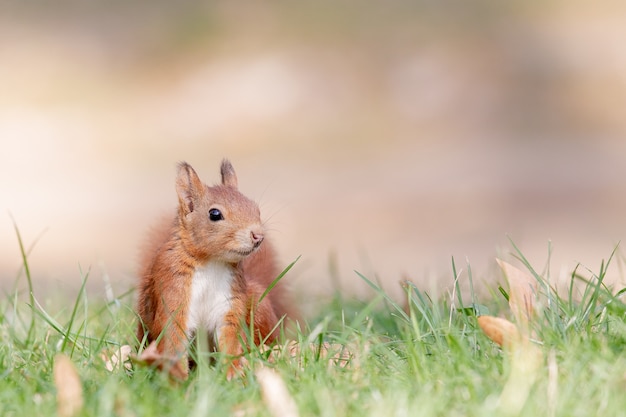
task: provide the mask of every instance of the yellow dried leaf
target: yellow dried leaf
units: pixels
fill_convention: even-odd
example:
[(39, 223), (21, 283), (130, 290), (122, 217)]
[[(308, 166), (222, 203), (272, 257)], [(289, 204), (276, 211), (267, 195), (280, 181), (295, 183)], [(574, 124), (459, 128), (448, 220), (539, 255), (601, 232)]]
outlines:
[(485, 334), (493, 341), (499, 345), (505, 347), (510, 347), (514, 344), (520, 341), (521, 337), (517, 327), (514, 324), (507, 320), (502, 318), (484, 315), (477, 318), (477, 320), (479, 325)]
[(271, 415), (275, 417), (297, 417), (299, 414), (295, 402), (289, 393), (283, 380), (277, 372), (268, 368), (258, 368), (255, 374), (260, 385), (263, 401), (267, 407)]
[(531, 334), (530, 323), (535, 313), (537, 296), (537, 281), (531, 274), (522, 271), (503, 261), (496, 259), (509, 282), (509, 306), (514, 317), (516, 324), (502, 318), (487, 316), (478, 316), (478, 323), (485, 334), (496, 343), (504, 347), (510, 358), (511, 368), (509, 376), (498, 401), (498, 407), (501, 415), (518, 415), (526, 403), (543, 363), (543, 353), (530, 339)]
[(182, 362), (180, 358), (164, 355), (158, 351), (157, 342), (153, 341), (144, 349), (140, 355), (135, 357), (131, 356), (131, 358), (136, 364), (146, 366), (154, 366), (158, 369), (167, 372), (175, 380), (183, 381), (187, 378), (186, 368), (187, 364)]
[(530, 274), (521, 270), (502, 260), (496, 259), (497, 262), (502, 269), (505, 275), (509, 285), (509, 305), (512, 313), (521, 330), (527, 332), (529, 323), (532, 318), (534, 313), (537, 295), (537, 280)]
[(57, 401), (58, 415), (61, 417), (71, 417), (77, 415), (83, 407), (83, 395), (81, 382), (77, 372), (73, 364), (69, 358), (63, 354), (57, 354), (54, 359), (53, 372), (54, 381), (57, 392)]
[(480, 316), (477, 321), (484, 333), (496, 343), (503, 347), (508, 354), (511, 362), (511, 368), (509, 376), (498, 401), (498, 407), (503, 415), (518, 415), (526, 402), (539, 372), (543, 358), (542, 351), (525, 335), (520, 334), (517, 326), (506, 319), (489, 316)]
[(320, 348), (319, 354), (321, 358), (328, 358), (328, 366), (338, 366), (344, 368), (348, 366), (354, 358), (354, 354), (352, 352), (347, 346), (339, 344), (333, 344), (325, 342)]
[(112, 372), (122, 365), (127, 369), (131, 369), (130, 357), (132, 350), (131, 346), (127, 345), (123, 345), (116, 349), (114, 353), (109, 356), (108, 352), (103, 351), (100, 356), (105, 363), (105, 367), (108, 371)]
[(528, 399), (543, 364), (543, 352), (534, 344), (528, 338), (524, 337), (520, 342), (512, 345), (512, 349), (510, 350), (511, 368), (509, 376), (499, 398), (499, 406), (502, 415), (519, 415)]

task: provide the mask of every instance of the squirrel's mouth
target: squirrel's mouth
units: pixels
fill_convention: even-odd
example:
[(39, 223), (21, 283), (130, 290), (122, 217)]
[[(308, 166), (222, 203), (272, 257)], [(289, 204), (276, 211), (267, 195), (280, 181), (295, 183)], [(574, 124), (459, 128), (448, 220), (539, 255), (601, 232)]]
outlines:
[(231, 250), (230, 252), (234, 254), (238, 255), (242, 257), (246, 257), (252, 253), (256, 250), (258, 246), (253, 246), (253, 247), (247, 250)]
[(240, 259), (241, 260), (247, 257), (257, 250), (261, 244), (263, 240), (259, 240), (248, 245), (245, 244), (241, 245), (237, 248), (229, 249), (228, 251), (232, 256)]

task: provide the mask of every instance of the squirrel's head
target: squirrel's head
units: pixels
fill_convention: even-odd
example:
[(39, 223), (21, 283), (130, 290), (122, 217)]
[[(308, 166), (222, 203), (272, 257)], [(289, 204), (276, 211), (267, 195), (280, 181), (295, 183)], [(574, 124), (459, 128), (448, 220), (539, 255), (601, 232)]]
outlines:
[(179, 163), (176, 183), (179, 205), (178, 209), (182, 243), (191, 254), (202, 259), (209, 259), (232, 263), (240, 262), (258, 248), (264, 239), (264, 232), (260, 217), (260, 211), (257, 204), (243, 195), (238, 189), (237, 176), (230, 162), (225, 159), (221, 165), (221, 184), (210, 187), (204, 184), (190, 165), (185, 162)]

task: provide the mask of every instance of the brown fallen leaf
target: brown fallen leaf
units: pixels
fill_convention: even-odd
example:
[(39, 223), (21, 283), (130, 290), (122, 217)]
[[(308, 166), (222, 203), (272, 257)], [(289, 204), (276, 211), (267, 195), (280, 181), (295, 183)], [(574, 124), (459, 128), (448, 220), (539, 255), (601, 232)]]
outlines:
[(531, 324), (535, 317), (538, 284), (536, 279), (528, 273), (522, 271), (503, 261), (496, 259), (504, 273), (509, 285), (509, 307), (514, 318), (515, 324), (504, 318), (485, 316), (478, 317), (479, 326), (488, 337), (503, 348), (510, 358), (510, 373), (498, 400), (498, 407), (502, 415), (518, 415), (526, 403), (543, 363), (543, 353), (531, 339)]
[(478, 320), (479, 326), (488, 337), (503, 348), (510, 358), (511, 370), (508, 378), (498, 400), (498, 406), (503, 415), (518, 415), (525, 403), (535, 382), (543, 360), (542, 352), (525, 334), (521, 334), (518, 326), (503, 318), (488, 316), (479, 316)]
[(61, 417), (72, 417), (78, 414), (83, 407), (83, 396), (82, 385), (80, 379), (73, 363), (65, 354), (57, 354), (54, 359), (53, 372), (54, 383), (57, 391), (57, 403), (58, 415)]
[(504, 415), (518, 416), (523, 408), (528, 398), (538, 376), (543, 364), (543, 352), (533, 343), (527, 338), (522, 338), (519, 343), (514, 343), (509, 350), (509, 355), (511, 359), (511, 367), (509, 376), (500, 395), (498, 404), (500, 409)]
[(512, 344), (517, 343), (521, 340), (521, 336), (516, 326), (508, 320), (502, 318), (484, 315), (478, 317), (477, 320), (479, 325), (485, 334), (494, 342), (503, 347), (512, 347)]
[(163, 355), (158, 352), (157, 345), (156, 341), (152, 341), (138, 356), (133, 357), (133, 360), (137, 363), (143, 365), (151, 365), (163, 359)]
[(277, 372), (269, 368), (261, 367), (254, 372), (260, 385), (263, 400), (271, 415), (275, 417), (298, 417), (299, 414), (297, 406), (290, 394), (283, 380)]
[(502, 269), (505, 275), (509, 285), (509, 306), (517, 324), (520, 326), (520, 331), (529, 332), (529, 324), (534, 315), (538, 289), (537, 280), (530, 274), (521, 270), (502, 260), (496, 259), (497, 262)]

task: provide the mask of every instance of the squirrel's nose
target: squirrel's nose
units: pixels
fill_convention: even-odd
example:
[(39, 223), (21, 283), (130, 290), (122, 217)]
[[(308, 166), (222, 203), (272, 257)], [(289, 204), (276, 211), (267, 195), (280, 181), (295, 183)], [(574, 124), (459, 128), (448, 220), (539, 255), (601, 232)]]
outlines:
[(256, 231), (251, 231), (250, 235), (252, 241), (255, 246), (256, 247), (260, 245), (264, 239), (264, 236), (262, 232)]

